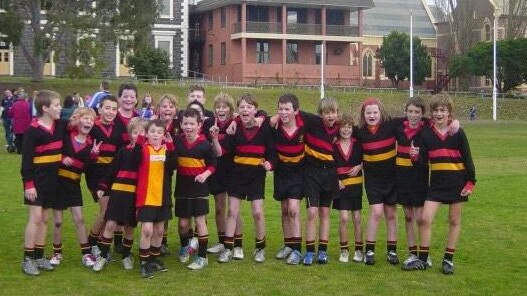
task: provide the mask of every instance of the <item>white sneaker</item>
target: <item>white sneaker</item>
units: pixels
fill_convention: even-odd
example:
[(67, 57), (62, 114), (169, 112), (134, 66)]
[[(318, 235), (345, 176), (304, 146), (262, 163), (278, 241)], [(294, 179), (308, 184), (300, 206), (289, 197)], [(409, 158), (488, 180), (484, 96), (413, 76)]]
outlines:
[(50, 260), (50, 264), (54, 266), (60, 265), (60, 264), (63, 259), (63, 257), (61, 253), (54, 253)]
[(208, 253), (217, 254), (221, 252), (225, 249), (224, 245), (222, 243), (218, 243), (207, 249), (207, 251)]
[(339, 261), (343, 263), (348, 263), (349, 261), (349, 250), (344, 249), (340, 251)]
[(428, 266), (431, 267), (432, 267), (432, 262), (431, 257), (432, 256), (428, 255), (427, 262)]
[(97, 258), (100, 256), (101, 252), (98, 246), (96, 245), (95, 245), (91, 247), (91, 252), (94, 257)]
[(92, 254), (86, 254), (82, 256), (82, 260), (81, 260), (83, 265), (87, 267), (91, 267), (95, 265), (96, 259)]
[(198, 250), (199, 246), (199, 242), (197, 237), (192, 237), (192, 239), (190, 239), (189, 244), (190, 248), (193, 250)]
[(133, 268), (133, 259), (131, 255), (130, 255), (126, 257), (122, 260), (123, 268), (126, 270), (132, 270)]
[(238, 260), (242, 260), (244, 257), (244, 252), (242, 247), (234, 247), (232, 257), (232, 259)]
[(363, 262), (364, 258), (364, 253), (360, 250), (355, 250), (354, 255), (352, 259), (355, 262)]
[(187, 266), (189, 269), (194, 270), (199, 270), (205, 268), (207, 265), (208, 267), (208, 258), (200, 257), (198, 256), (191, 264)]
[(228, 263), (232, 257), (232, 251), (228, 249), (224, 249), (219, 255), (218, 260), (219, 263)]
[(107, 259), (100, 256), (98, 257), (97, 257), (96, 261), (92, 268), (94, 271), (98, 272), (102, 270), (107, 262)]
[(413, 255), (415, 254), (410, 253), (408, 257), (403, 261), (403, 265), (407, 265), (411, 262), (419, 258), (417, 257), (419, 256)]
[(282, 247), (276, 255), (275, 258), (280, 260), (285, 259), (291, 254), (292, 250), (290, 247), (286, 246), (282, 246)]
[(258, 263), (263, 263), (265, 260), (265, 249), (261, 248), (256, 248), (254, 252), (254, 261)]

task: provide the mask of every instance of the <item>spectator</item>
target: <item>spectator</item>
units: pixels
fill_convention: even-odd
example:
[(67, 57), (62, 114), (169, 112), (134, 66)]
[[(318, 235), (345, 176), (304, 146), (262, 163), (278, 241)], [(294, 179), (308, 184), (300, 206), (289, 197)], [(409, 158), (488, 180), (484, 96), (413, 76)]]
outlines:
[(4, 97), (1, 102), (2, 111), (1, 116), (3, 123), (5, 133), (6, 147), (10, 152), (13, 147), (14, 137), (12, 132), (11, 119), (9, 116), (9, 112), (13, 105), (15, 98), (12, 91), (9, 89), (4, 89)]
[(474, 121), (476, 118), (477, 114), (477, 110), (475, 106), (472, 106), (469, 110), (469, 117), (470, 121)]
[(83, 104), (85, 103), (83, 98), (80, 95), (80, 93), (76, 92), (74, 93), (73, 94), (73, 100), (76, 106), (78, 107), (82, 107), (86, 106)]
[(108, 95), (110, 95), (109, 88), (109, 82), (105, 81), (102, 81), (99, 88), (99, 91), (95, 93), (94, 94), (91, 99), (88, 105), (88, 107), (89, 107), (93, 108), (97, 113), (99, 106), (99, 104), (102, 98)]
[(63, 107), (61, 111), (60, 119), (65, 121), (69, 120), (75, 109), (77, 109), (78, 106), (76, 105), (74, 101), (74, 97), (70, 95), (69, 95), (67, 96), (66, 96), (63, 103)]
[(139, 111), (141, 117), (148, 120), (153, 116), (152, 99), (150, 93), (147, 93), (143, 99), (141, 108), (140, 113)]
[(12, 121), (12, 128), (15, 138), (16, 152), (21, 155), (22, 151), (24, 134), (31, 122), (32, 117), (31, 114), (31, 106), (27, 97), (24, 92), (18, 92), (18, 99), (13, 103), (12, 107), (9, 111), (9, 116)]

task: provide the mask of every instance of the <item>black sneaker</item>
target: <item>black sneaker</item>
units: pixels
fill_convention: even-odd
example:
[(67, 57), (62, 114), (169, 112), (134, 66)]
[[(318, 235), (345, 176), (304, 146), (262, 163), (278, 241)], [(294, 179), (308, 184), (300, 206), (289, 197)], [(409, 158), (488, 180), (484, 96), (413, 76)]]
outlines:
[(153, 272), (165, 272), (169, 270), (164, 266), (164, 265), (162, 261), (156, 258), (157, 259), (153, 259), (153, 261), (149, 262), (150, 268)]
[(369, 250), (366, 253), (364, 261), (366, 265), (373, 265), (375, 264), (374, 253), (373, 251)]
[(454, 273), (454, 265), (452, 261), (444, 259), (442, 263), (442, 272), (446, 275), (450, 275)]
[(399, 264), (399, 260), (397, 254), (394, 250), (390, 250), (387, 254), (387, 260), (390, 264), (395, 265)]
[(401, 267), (402, 269), (407, 271), (420, 270), (424, 270), (429, 268), (430, 267), (427, 262), (425, 262), (416, 257), (409, 260), (405, 261)]
[(143, 261), (140, 265), (140, 273), (142, 278), (147, 278), (149, 279), (153, 277), (154, 275), (154, 274), (149, 263)]

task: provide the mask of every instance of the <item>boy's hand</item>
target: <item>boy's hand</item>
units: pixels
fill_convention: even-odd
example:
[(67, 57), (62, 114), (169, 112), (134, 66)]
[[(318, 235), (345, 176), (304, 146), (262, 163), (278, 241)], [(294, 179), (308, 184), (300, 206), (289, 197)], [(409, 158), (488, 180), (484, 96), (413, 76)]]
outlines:
[(234, 135), (236, 133), (237, 125), (236, 121), (233, 120), (229, 126), (228, 127), (226, 131), (227, 134), (230, 135)]
[(24, 192), (25, 197), (27, 200), (32, 202), (36, 200), (37, 196), (37, 192), (35, 188), (28, 188), (30, 189), (26, 189)]
[(339, 189), (342, 190), (346, 187), (345, 186), (341, 180), (338, 181), (339, 187)]
[(100, 150), (100, 146), (102, 145), (103, 141), (100, 141), (97, 145), (97, 141), (95, 138), (93, 144), (91, 151), (92, 154), (99, 154)]
[(280, 119), (279, 115), (272, 115), (274, 116), (270, 117), (270, 125), (271, 127), (276, 129), (277, 127), (278, 129), (279, 117)]
[(418, 157), (419, 153), (419, 147), (415, 147), (414, 144), (413, 140), (412, 139), (410, 148), (409, 153), (410, 157), (415, 160)]
[(254, 118), (255, 124), (257, 127), (261, 127), (261, 126), (263, 123), (265, 119), (265, 117), (256, 117)]
[(173, 140), (170, 134), (170, 133), (167, 132), (167, 134), (166, 132), (163, 139), (165, 143), (173, 143)]
[(214, 124), (209, 130), (209, 132), (211, 136), (211, 138), (217, 138), (219, 134), (219, 128), (217, 124), (217, 120), (216, 118)]
[(200, 183), (204, 183), (211, 174), (212, 173), (208, 170), (206, 170), (206, 171), (200, 174), (195, 177), (194, 181)]
[(270, 171), (272, 170), (272, 166), (270, 162), (268, 161), (264, 161), (262, 164), (262, 165), (266, 171)]
[(97, 190), (96, 193), (97, 196), (100, 200), (104, 195), (104, 191), (102, 190)]
[(357, 176), (357, 175), (362, 169), (362, 164), (360, 164), (358, 165), (353, 167), (349, 170), (347, 174), (352, 177)]
[(459, 120), (456, 119), (452, 121), (449, 126), (448, 133), (450, 136), (455, 135), (458, 131), (460, 127), (460, 123)]
[(466, 188), (463, 188), (460, 194), (460, 195), (464, 197), (469, 197), (467, 196), (471, 195), (472, 192), (473, 191)]
[(73, 159), (69, 157), (64, 157), (62, 160), (62, 162), (65, 166), (70, 167), (73, 163)]

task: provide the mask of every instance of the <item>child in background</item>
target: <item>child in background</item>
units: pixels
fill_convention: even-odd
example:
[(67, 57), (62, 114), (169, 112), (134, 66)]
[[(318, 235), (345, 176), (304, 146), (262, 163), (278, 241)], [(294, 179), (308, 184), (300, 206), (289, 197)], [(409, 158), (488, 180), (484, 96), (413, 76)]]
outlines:
[(206, 216), (209, 211), (209, 205), (208, 198), (209, 190), (207, 179), (215, 172), (216, 158), (213, 152), (211, 144), (203, 134), (199, 135), (202, 125), (202, 121), (199, 112), (191, 107), (181, 113), (182, 119), (181, 128), (184, 134), (176, 137), (174, 145), (177, 152), (177, 172), (175, 194), (176, 201), (175, 206), (175, 215), (179, 218), (178, 225), (178, 230), (181, 240), (181, 244), (182, 248), (188, 248), (191, 218), (194, 218), (198, 235), (198, 250), (196, 259), (187, 268), (194, 270), (202, 269), (208, 265), (207, 253), (208, 235), (206, 220)]
[(90, 244), (89, 246), (83, 214), (83, 204), (80, 183), (81, 174), (89, 163), (96, 161), (102, 142), (98, 142), (92, 140), (89, 134), (93, 126), (96, 115), (95, 111), (91, 108), (87, 107), (79, 107), (73, 113), (70, 118), (68, 125), (69, 132), (63, 138), (62, 158), (58, 172), (58, 196), (52, 206), (53, 210), (54, 223), (53, 232), (53, 256), (49, 262), (53, 265), (59, 265), (63, 259), (62, 252), (62, 234), (63, 212), (66, 209), (70, 209), (75, 226), (78, 241), (80, 244), (83, 265), (90, 267), (95, 264), (95, 258), (91, 253)]
[(37, 112), (37, 117), (26, 131), (22, 156), (21, 173), (24, 186), (24, 204), (28, 205), (29, 213), (28, 222), (26, 226), (24, 240), (24, 255), (22, 265), (22, 271), (28, 275), (39, 275), (41, 270), (53, 270), (54, 268), (44, 256), (44, 252), (47, 230), (48, 211), (56, 197), (57, 180), (58, 170), (61, 158), (62, 143), (64, 127), (59, 119), (61, 109), (59, 93), (47, 90), (36, 93), (35, 108)]
[(355, 249), (353, 257), (353, 262), (363, 262), (363, 241), (361, 225), (362, 193), (363, 180), (362, 173), (362, 149), (359, 142), (353, 137), (353, 120), (351, 114), (343, 113), (339, 121), (339, 137), (333, 145), (334, 149), (333, 154), (337, 168), (337, 172), (339, 180), (339, 197), (333, 201), (333, 208), (339, 210), (339, 222), (340, 254), (339, 261), (345, 263), (349, 262), (348, 228), (349, 218), (349, 212), (351, 211), (354, 229)]
[(446, 248), (442, 265), (442, 272), (448, 275), (454, 272), (453, 258), (461, 229), (461, 213), (464, 202), (467, 202), (475, 186), (475, 169), (466, 135), (461, 128), (454, 135), (449, 134), (453, 106), (452, 101), (448, 95), (440, 94), (434, 96), (430, 105), (432, 112), (433, 126), (422, 129), (420, 142), (410, 148), (410, 156), (421, 163), (429, 161), (430, 169), (430, 185), (423, 208), (419, 230), (421, 240), (419, 250), (418, 258), (402, 266), (406, 270), (426, 269), (430, 267), (427, 263), (432, 233), (432, 225), (435, 215), (441, 204), (449, 204), (449, 225)]
[(98, 197), (109, 196), (108, 206), (104, 218), (106, 222), (105, 226), (101, 239), (98, 244), (101, 253), (93, 267), (93, 271), (101, 271), (106, 263), (115, 230), (117, 225), (124, 226), (123, 248), (121, 253), (123, 266), (125, 270), (129, 270), (133, 269), (133, 260), (130, 253), (133, 243), (133, 230), (137, 226), (135, 205), (136, 201), (137, 171), (138, 171), (139, 155), (135, 152), (135, 148), (138, 137), (144, 135), (147, 121), (138, 117), (131, 119), (128, 125), (128, 131), (130, 139), (130, 144), (120, 149), (113, 159), (109, 170), (105, 177), (101, 180), (97, 193)]

